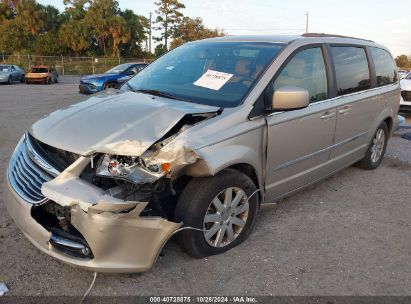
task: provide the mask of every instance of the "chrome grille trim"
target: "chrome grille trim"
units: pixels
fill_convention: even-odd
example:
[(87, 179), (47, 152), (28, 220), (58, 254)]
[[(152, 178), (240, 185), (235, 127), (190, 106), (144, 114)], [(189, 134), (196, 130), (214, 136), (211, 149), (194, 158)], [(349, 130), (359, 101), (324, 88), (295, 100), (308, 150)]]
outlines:
[(59, 175), (61, 173), (60, 172), (50, 165), (35, 149), (32, 143), (31, 142), (30, 135), (29, 137), (26, 133), (25, 138), (25, 140), (28, 154), (32, 161), (49, 174), (55, 177)]
[[(34, 149), (33, 146), (29, 141), (29, 137), (25, 133), (14, 151), (9, 164), (7, 175), (10, 185), (21, 198), (27, 202), (36, 205), (41, 204), (47, 201), (48, 199), (44, 197), (40, 190), (43, 183), (51, 180), (54, 175), (46, 173), (43, 167), (38, 164), (38, 162), (33, 160), (29, 155), (39, 155)], [(52, 168), (51, 172), (59, 172), (47, 164), (42, 157), (34, 159), (41, 159), (44, 163), (46, 167)]]

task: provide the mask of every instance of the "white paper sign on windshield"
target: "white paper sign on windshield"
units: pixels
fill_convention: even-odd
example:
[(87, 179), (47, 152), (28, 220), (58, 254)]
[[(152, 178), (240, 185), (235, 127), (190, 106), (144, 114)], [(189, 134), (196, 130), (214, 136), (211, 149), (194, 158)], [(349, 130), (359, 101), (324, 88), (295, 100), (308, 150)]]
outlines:
[(193, 83), (194, 85), (215, 90), (220, 90), (220, 88), (225, 85), (224, 84), (228, 82), (233, 75), (233, 74), (226, 73), (212, 70), (207, 70), (207, 72), (202, 75), (197, 81)]

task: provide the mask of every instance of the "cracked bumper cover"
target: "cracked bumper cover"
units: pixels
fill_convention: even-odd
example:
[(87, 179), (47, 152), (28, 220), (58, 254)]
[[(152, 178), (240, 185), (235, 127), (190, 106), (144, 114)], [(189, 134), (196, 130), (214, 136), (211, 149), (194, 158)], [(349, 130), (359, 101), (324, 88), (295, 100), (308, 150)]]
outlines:
[[(68, 176), (62, 175), (47, 183), (43, 184), (42, 190), (56, 203), (63, 206), (71, 206), (71, 221), (73, 226), (82, 234), (92, 250), (94, 257), (90, 259), (77, 258), (66, 254), (50, 244), (51, 233), (38, 223), (31, 215), (32, 204), (26, 202), (17, 195), (6, 178), (5, 204), (10, 215), (28, 239), (40, 250), (66, 263), (92, 271), (105, 272), (143, 272), (151, 269), (165, 243), (169, 238), (181, 225), (158, 217), (140, 217), (139, 215), (147, 203), (143, 202), (125, 202), (106, 195), (99, 189), (81, 180), (75, 176)], [(72, 194), (76, 197), (59, 194), (63, 192)]]

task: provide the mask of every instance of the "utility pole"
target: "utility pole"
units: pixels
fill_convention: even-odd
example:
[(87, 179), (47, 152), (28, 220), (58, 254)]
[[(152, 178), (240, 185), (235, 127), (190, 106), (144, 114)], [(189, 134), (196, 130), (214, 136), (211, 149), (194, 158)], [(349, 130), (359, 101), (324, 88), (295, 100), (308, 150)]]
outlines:
[(309, 15), (308, 10), (305, 15), (306, 17), (306, 21), (305, 32), (308, 33), (309, 29)]
[(152, 33), (152, 12), (150, 12), (149, 17), (149, 51), (151, 54), (151, 49)]

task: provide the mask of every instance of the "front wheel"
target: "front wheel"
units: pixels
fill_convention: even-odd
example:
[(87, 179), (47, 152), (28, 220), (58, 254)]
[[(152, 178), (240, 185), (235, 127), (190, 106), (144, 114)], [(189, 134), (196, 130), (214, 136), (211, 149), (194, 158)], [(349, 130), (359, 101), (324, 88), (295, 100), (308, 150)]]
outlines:
[(13, 77), (9, 76), (7, 84), (8, 83), (10, 85), (13, 83), (12, 78)]
[(381, 163), (383, 159), (386, 149), (389, 136), (388, 132), (388, 128), (386, 122), (382, 122), (375, 133), (365, 156), (361, 161), (357, 163), (358, 167), (368, 170), (373, 170), (377, 168)]
[(115, 83), (107, 82), (109, 83), (104, 83), (102, 87), (102, 90), (106, 90), (108, 89), (115, 88)]
[(183, 223), (185, 227), (192, 227), (200, 230), (195, 230), (189, 229), (181, 231), (177, 236), (178, 241), (184, 251), (194, 257), (199, 258), (222, 253), (238, 245), (247, 239), (253, 228), (258, 208), (258, 195), (256, 192), (256, 187), (252, 180), (246, 175), (236, 170), (225, 170), (213, 177), (209, 177), (195, 178), (189, 182), (180, 197), (177, 204), (175, 214), (175, 220)]

